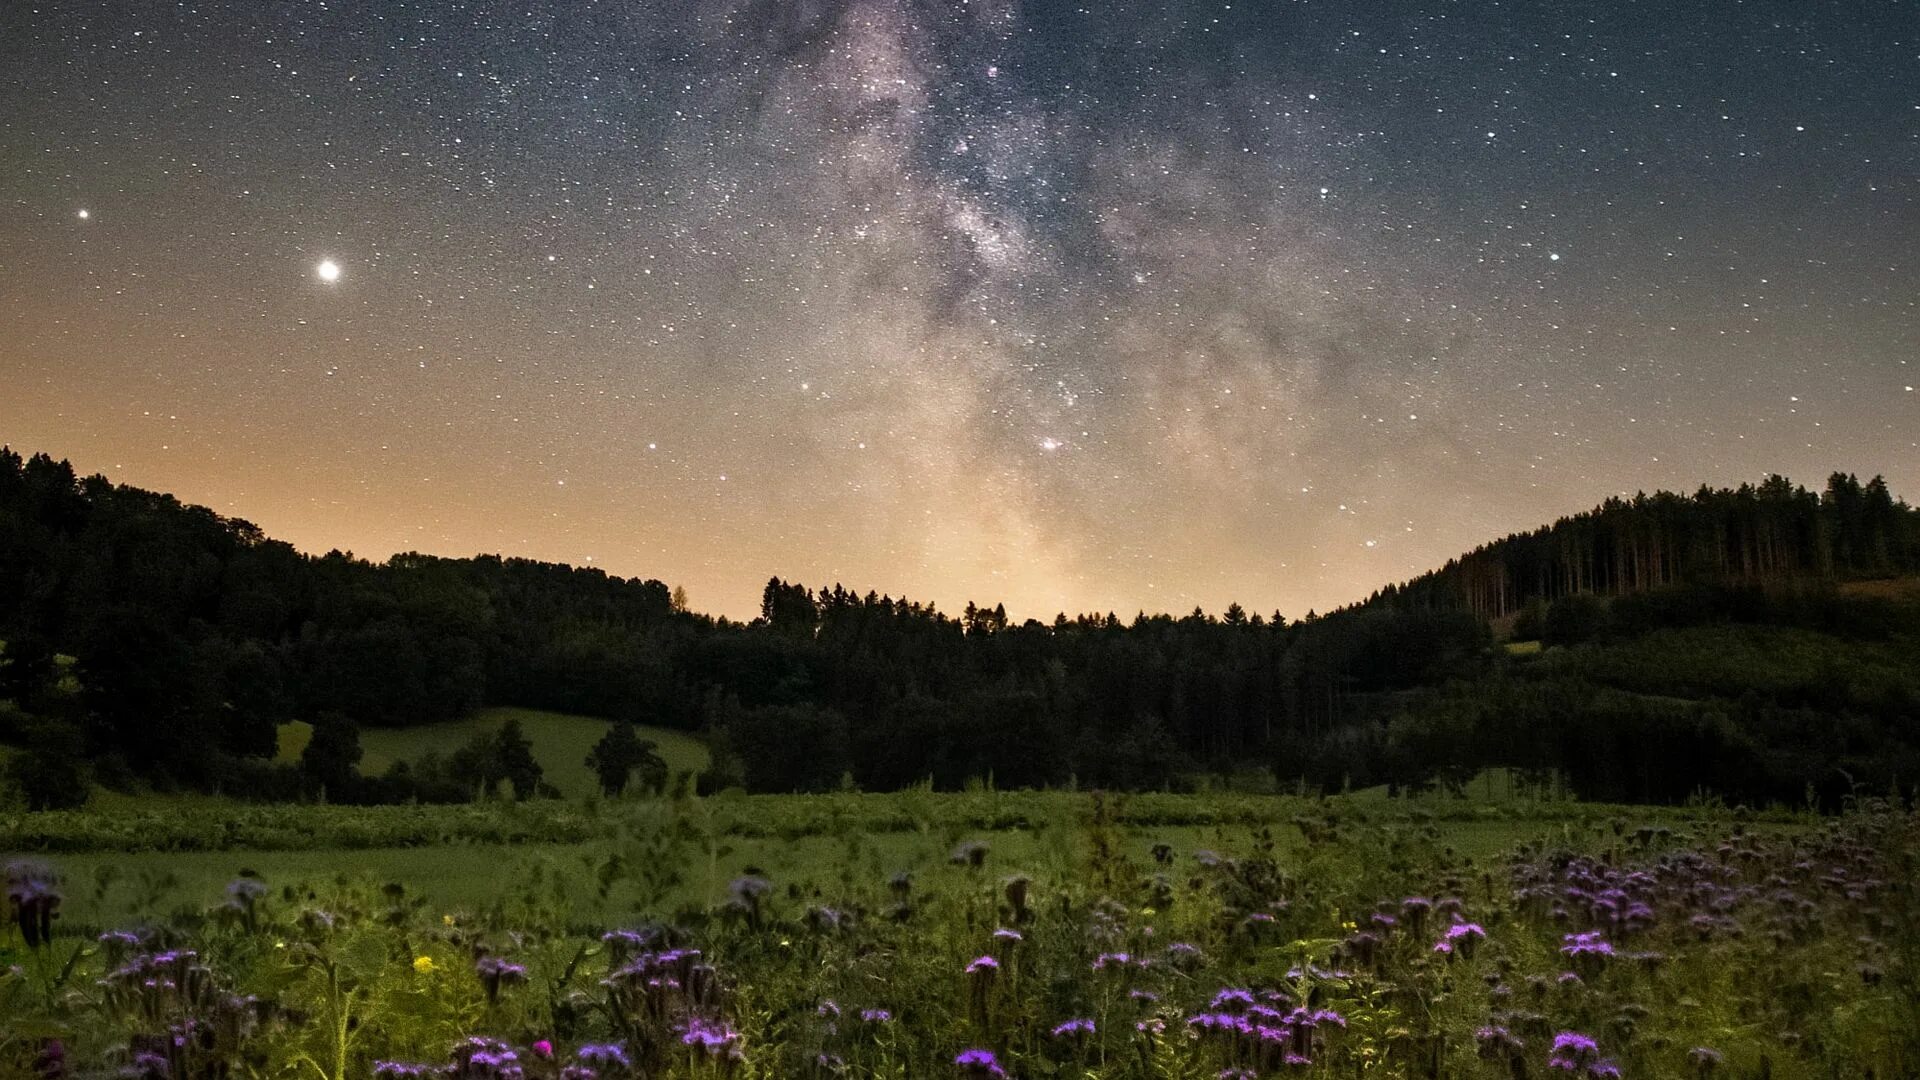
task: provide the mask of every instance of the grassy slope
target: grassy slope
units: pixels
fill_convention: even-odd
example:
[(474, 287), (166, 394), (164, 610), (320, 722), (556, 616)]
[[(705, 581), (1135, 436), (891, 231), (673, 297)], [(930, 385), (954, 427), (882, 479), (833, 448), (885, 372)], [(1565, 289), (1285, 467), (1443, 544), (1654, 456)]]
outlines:
[[(470, 719), (403, 729), (363, 729), (361, 741), (364, 752), (360, 772), (376, 776), (398, 760), (414, 760), (430, 750), (445, 755), (459, 748), (479, 732), (495, 730), (510, 718), (518, 718), (548, 779), (567, 797), (585, 796), (596, 791), (596, 781), (584, 761), (590, 749), (608, 730), (607, 720), (526, 709), (501, 707), (482, 710)], [(670, 771), (704, 771), (708, 763), (707, 749), (686, 733), (642, 726), (640, 736), (655, 742)], [(310, 726), (298, 722), (281, 727), (280, 752), (281, 760), (296, 760), (311, 734)]]

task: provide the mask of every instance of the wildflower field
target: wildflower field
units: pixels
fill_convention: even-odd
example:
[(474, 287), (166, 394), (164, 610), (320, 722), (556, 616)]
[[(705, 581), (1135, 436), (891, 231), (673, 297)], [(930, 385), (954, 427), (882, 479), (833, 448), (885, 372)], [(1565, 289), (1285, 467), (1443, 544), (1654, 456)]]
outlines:
[(1920, 816), (1895, 803), (1861, 799), (1839, 816), (1460, 800), (907, 791), (895, 794), (560, 801), (445, 807), (158, 807), (0, 817), (10, 920), (0, 935), (0, 1077), (361, 1078), (948, 1077), (1909, 1077), (1920, 1073)]

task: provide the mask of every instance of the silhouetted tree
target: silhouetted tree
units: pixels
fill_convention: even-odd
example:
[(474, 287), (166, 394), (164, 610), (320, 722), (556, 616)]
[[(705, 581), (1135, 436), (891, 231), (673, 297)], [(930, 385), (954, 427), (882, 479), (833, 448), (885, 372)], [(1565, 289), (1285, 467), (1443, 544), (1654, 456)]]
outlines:
[(6, 642), (0, 654), (0, 698), (11, 699), (22, 709), (32, 710), (42, 695), (52, 688), (57, 673), (55, 653), (51, 642), (38, 634), (25, 632)]
[(84, 765), (84, 741), (79, 731), (67, 724), (40, 721), (30, 726), (23, 733), (25, 746), (6, 765), (6, 778), (21, 794), (29, 810), (73, 809), (83, 806), (89, 799), (89, 784)]
[(667, 777), (667, 767), (652, 741), (639, 738), (632, 724), (617, 720), (592, 748), (584, 761), (586, 765), (594, 770), (603, 794), (614, 798), (624, 793), (636, 769), (639, 773), (642, 788), (657, 794), (664, 789)]
[(357, 768), (363, 754), (358, 728), (350, 718), (337, 714), (326, 714), (314, 720), (311, 736), (301, 755), (300, 768), (312, 786), (326, 797), (338, 801), (352, 801), (351, 795), (358, 779)]

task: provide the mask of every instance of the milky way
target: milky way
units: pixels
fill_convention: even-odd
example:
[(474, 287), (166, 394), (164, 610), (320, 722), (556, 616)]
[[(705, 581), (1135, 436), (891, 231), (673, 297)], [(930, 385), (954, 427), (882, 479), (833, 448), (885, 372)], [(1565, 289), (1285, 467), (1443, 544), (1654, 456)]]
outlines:
[(999, 0), (756, 0), (752, 2), (47, 4), (12, 8), (0, 54), (0, 440), (245, 517), (309, 550), (507, 552), (683, 583), (698, 609), (748, 616), (768, 575), (960, 604), (1003, 600), (1016, 615), (1246, 606), (1294, 615), (1354, 599), (1488, 539), (1635, 489), (1878, 471), (1911, 499), (1920, 479), (1920, 12), (1908, 2), (1524, 5), (1381, 2), (1041, 4)]

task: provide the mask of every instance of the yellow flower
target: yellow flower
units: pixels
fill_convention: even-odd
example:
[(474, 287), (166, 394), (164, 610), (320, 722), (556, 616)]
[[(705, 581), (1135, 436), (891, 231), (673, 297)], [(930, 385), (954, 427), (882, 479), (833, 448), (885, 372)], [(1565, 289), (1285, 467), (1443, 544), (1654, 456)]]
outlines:
[(416, 972), (422, 974), (426, 974), (432, 972), (435, 968), (434, 962), (430, 956), (423, 955), (416, 958), (413, 962), (413, 967)]
[(442, 914), (443, 924), (450, 927), (454, 925), (454, 916), (450, 914)]

